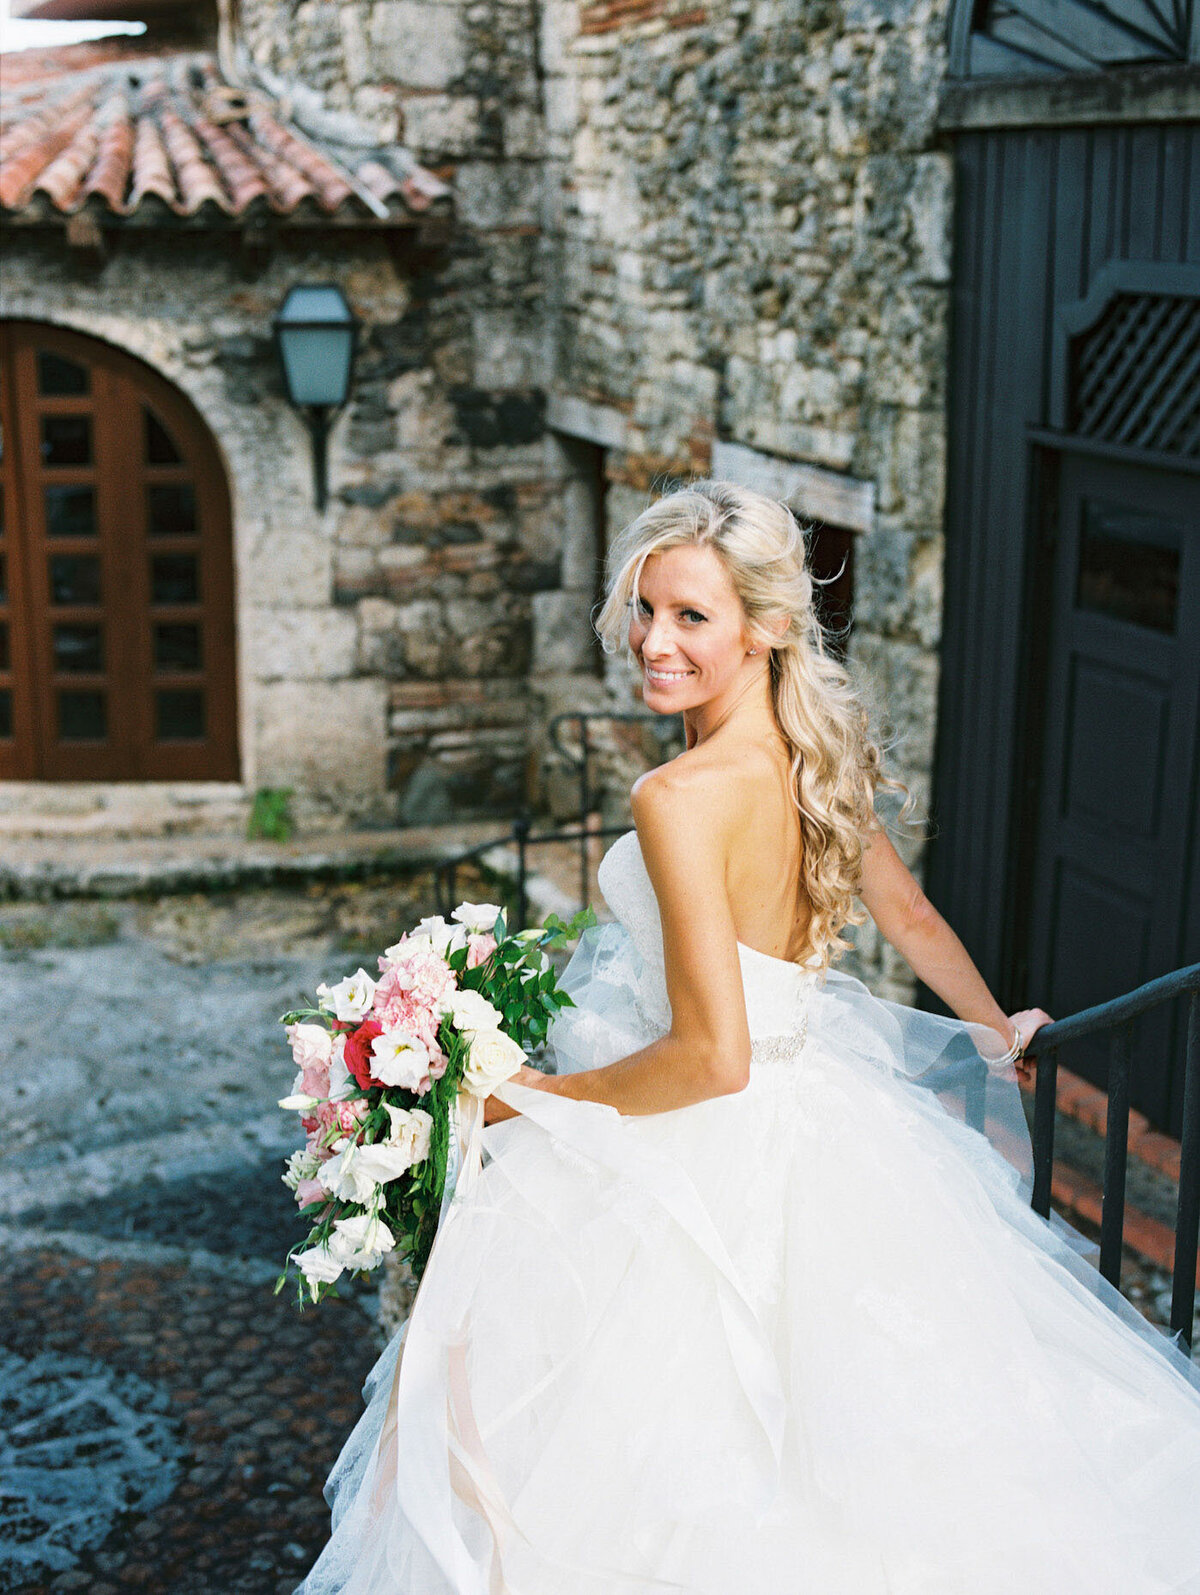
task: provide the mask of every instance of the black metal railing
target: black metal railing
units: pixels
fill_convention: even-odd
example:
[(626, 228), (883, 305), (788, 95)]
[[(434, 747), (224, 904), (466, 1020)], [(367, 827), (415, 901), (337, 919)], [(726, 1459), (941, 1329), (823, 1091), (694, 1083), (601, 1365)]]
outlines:
[(1032, 1049), (1037, 1059), (1033, 1136), (1034, 1173), (1032, 1206), (1043, 1218), (1050, 1215), (1059, 1050), (1066, 1044), (1108, 1031), (1110, 1042), (1100, 1247), (1100, 1273), (1119, 1289), (1124, 1225), (1134, 1021), (1147, 1010), (1188, 995), (1180, 1175), (1177, 1209), (1170, 1328), (1190, 1351), (1196, 1295), (1196, 1275), (1200, 1226), (1200, 964), (1194, 964), (1152, 981), (1132, 992), (1044, 1027), (1037, 1035)]
[(590, 899), (590, 874), (588, 844), (595, 840), (614, 837), (628, 830), (628, 826), (563, 827), (535, 833), (528, 815), (514, 819), (508, 831), (444, 860), (435, 867), (435, 896), (438, 913), (449, 914), (455, 905), (458, 870), (465, 865), (482, 863), (487, 854), (500, 847), (512, 845), (516, 853), (516, 870), (513, 888), (514, 906), (510, 919), (510, 928), (515, 931), (525, 929), (528, 916), (528, 869), (530, 849), (544, 844), (579, 842), (586, 874), (582, 881), (581, 906), (587, 906)]
[[(590, 727), (597, 722), (622, 725), (641, 725), (661, 729), (664, 724), (662, 717), (644, 712), (569, 711), (551, 717), (547, 729), (550, 742), (566, 763), (576, 766), (579, 785), (578, 809), (579, 825), (585, 827), (595, 805), (595, 793), (592, 778), (592, 760), (599, 751), (591, 741)], [(586, 907), (590, 899), (590, 863), (588, 837), (619, 834), (619, 828), (610, 827), (584, 833), (579, 845), (579, 901)], [(574, 746), (563, 739), (567, 726), (575, 727), (577, 742)], [(568, 840), (565, 836), (547, 835), (537, 840)], [(664, 747), (670, 742), (670, 737), (664, 739)]]
[[(644, 711), (566, 711), (551, 718), (546, 728), (550, 742), (565, 763), (576, 768), (578, 781), (578, 821), (535, 833), (532, 819), (526, 812), (513, 819), (508, 831), (442, 861), (434, 870), (437, 911), (447, 915), (454, 905), (459, 868), (478, 864), (495, 848), (511, 844), (516, 853), (513, 929), (525, 929), (528, 912), (528, 870), (530, 849), (549, 844), (578, 843), (578, 905), (588, 907), (591, 899), (592, 843), (622, 834), (629, 826), (591, 823), (597, 795), (593, 778), (594, 759), (604, 751), (593, 742), (590, 728), (597, 723), (653, 727), (661, 731), (664, 724), (662, 717)], [(565, 739), (566, 727), (575, 727), (575, 745)], [(672, 741), (671, 735), (661, 738), (664, 748)]]

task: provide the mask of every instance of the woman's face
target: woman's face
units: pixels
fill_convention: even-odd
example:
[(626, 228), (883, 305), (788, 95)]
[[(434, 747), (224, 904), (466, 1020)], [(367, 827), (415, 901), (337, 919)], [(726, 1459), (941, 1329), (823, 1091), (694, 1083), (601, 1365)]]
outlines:
[(743, 607), (725, 565), (710, 546), (682, 545), (650, 555), (644, 564), (630, 619), (629, 644), (641, 669), (645, 706), (661, 714), (683, 713), (717, 699), (743, 681), (750, 646)]

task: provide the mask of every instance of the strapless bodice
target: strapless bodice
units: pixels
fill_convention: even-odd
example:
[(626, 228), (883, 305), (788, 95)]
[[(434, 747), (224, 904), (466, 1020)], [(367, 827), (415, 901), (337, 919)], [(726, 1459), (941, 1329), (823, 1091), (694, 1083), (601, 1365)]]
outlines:
[[(646, 870), (637, 833), (633, 829), (617, 839), (600, 864), (598, 880), (604, 899), (627, 933), (643, 962), (643, 1005), (665, 1025), (670, 1024), (670, 1009), (666, 991), (661, 921), (654, 889)], [(779, 1037), (794, 1037), (803, 1027), (811, 993), (820, 987), (823, 972), (771, 956), (738, 942), (750, 1035), (755, 1043)]]

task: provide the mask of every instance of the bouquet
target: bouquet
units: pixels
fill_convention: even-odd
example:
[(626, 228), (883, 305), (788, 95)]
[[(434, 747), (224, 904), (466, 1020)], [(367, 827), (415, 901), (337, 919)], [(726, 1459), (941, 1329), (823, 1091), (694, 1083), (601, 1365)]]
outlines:
[[(380, 956), (378, 980), (361, 968), (332, 985), (317, 987), (317, 1006), (293, 1010), (281, 1016), (299, 1073), (281, 1108), (298, 1112), (307, 1142), (288, 1159), (283, 1178), (311, 1227), (304, 1247), (291, 1251), (300, 1303), (330, 1295), (343, 1272), (370, 1272), (390, 1251), (408, 1259), (419, 1281), (442, 1215), (452, 1199), (457, 1169), (476, 1159), (484, 1098), (526, 1063), (526, 1054), (545, 1040), (550, 1019), (572, 1000), (560, 987), (549, 954), (595, 921), (589, 909), (564, 922), (552, 914), (544, 927), (509, 935), (503, 911), (494, 905), (463, 903), (453, 911), (451, 924), (439, 915), (425, 919)], [(290, 1275), (286, 1265), (277, 1292)]]

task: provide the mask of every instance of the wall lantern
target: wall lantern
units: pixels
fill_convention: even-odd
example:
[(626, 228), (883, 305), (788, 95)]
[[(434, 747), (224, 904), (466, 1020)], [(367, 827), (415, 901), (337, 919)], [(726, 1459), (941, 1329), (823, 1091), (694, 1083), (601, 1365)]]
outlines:
[(324, 510), (327, 498), (327, 448), (330, 414), (345, 404), (349, 391), (359, 324), (340, 289), (334, 284), (296, 285), (289, 290), (272, 325), (289, 401), (303, 412), (312, 435), (316, 508)]

